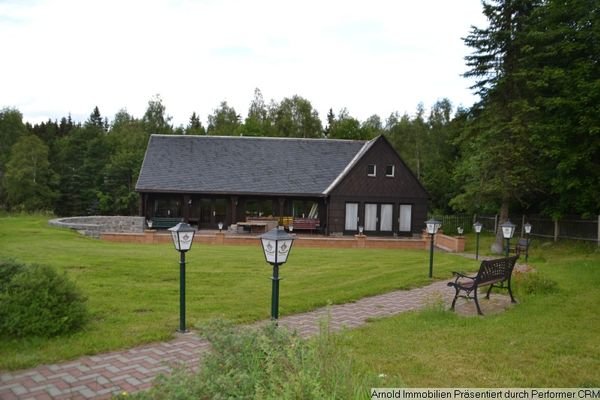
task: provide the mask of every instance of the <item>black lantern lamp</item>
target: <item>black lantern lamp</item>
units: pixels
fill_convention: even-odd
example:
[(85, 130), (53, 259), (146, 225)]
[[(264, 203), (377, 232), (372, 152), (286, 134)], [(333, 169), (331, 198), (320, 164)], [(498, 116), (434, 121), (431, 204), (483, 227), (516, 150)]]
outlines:
[(478, 221), (473, 224), (473, 227), (476, 234), (476, 260), (478, 260), (479, 246), (480, 233), (481, 233), (483, 225), (479, 222)]
[(430, 234), (430, 257), (429, 274), (429, 278), (432, 278), (433, 268), (433, 260), (434, 240), (434, 236), (437, 232), (441, 226), (441, 222), (433, 219), (431, 219), (425, 222), (426, 226), (427, 233)]
[(506, 241), (506, 257), (509, 257), (510, 243), (510, 239), (513, 237), (516, 226), (509, 220), (508, 220), (502, 224), (500, 224), (500, 229), (501, 227), (503, 237)]
[(223, 226), (223, 222), (219, 222), (218, 225), (219, 232), (222, 232)]
[(178, 223), (177, 225), (169, 229), (176, 250), (180, 252), (180, 323), (178, 331), (182, 333), (186, 332), (185, 315), (185, 286), (186, 288), (185, 279), (185, 253), (191, 249), (195, 233), (195, 229), (186, 223)]
[(529, 239), (532, 227), (532, 226), (529, 222), (524, 225), (524, 228), (526, 236), (526, 247), (525, 252), (526, 250), (526, 256), (525, 261), (528, 262), (528, 250), (530, 242), (530, 239)]
[(464, 228), (462, 227), (457, 227), (457, 232), (459, 236), (462, 236), (464, 232)]
[(294, 236), (287, 233), (282, 229), (276, 228), (260, 236), (262, 246), (266, 261), (273, 266), (272, 285), (272, 296), (271, 319), (277, 322), (278, 316), (279, 290), (279, 266), (286, 262), (292, 247), (294, 239)]

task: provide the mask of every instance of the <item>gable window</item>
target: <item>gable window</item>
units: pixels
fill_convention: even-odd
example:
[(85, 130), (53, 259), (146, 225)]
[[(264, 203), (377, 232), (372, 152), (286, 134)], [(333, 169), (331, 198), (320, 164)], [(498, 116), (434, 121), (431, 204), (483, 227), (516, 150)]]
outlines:
[(395, 175), (395, 166), (393, 165), (388, 165), (386, 166), (385, 175), (387, 177), (394, 177)]
[(367, 175), (370, 177), (375, 177), (376, 175), (376, 165), (374, 164), (369, 164), (367, 170)]

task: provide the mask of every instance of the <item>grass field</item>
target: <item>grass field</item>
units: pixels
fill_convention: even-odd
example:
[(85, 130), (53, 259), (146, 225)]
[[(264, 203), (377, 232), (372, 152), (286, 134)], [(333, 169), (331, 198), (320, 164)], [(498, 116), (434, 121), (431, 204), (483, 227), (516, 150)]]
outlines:
[[(544, 279), (526, 287), (524, 282), (532, 276), (521, 275), (516, 278), (516, 296), (519, 304), (504, 313), (482, 317), (461, 317), (451, 312), (433, 307), (425, 311), (402, 314), (396, 317), (379, 320), (360, 329), (346, 332), (342, 338), (343, 346), (365, 370), (384, 375), (380, 387), (600, 387), (600, 252), (595, 245), (564, 243), (538, 242), (529, 259), (530, 263)], [(557, 282), (558, 291), (547, 290), (547, 280)], [(487, 236), (486, 244), (493, 240)]]
[[(178, 327), (179, 309), (179, 256), (170, 244), (152, 245), (111, 243), (83, 237), (71, 231), (49, 227), (44, 216), (9, 216), (0, 218), (0, 257), (7, 257), (26, 262), (47, 264), (67, 273), (87, 296), (92, 319), (83, 331), (73, 335), (49, 339), (38, 338), (23, 340), (0, 338), (0, 369), (16, 369), (73, 358), (170, 338)], [(280, 314), (285, 315), (313, 309), (331, 303), (349, 302), (365, 296), (424, 285), (431, 281), (427, 277), (429, 256), (427, 251), (369, 250), (349, 249), (313, 249), (293, 248), (288, 263), (281, 268)], [(270, 318), (271, 268), (265, 261), (257, 239), (256, 247), (195, 245), (187, 256), (187, 316), (189, 326), (216, 317), (222, 317), (240, 323)], [(435, 255), (434, 278), (447, 279), (452, 270), (476, 269), (476, 263), (456, 256), (441, 253)]]

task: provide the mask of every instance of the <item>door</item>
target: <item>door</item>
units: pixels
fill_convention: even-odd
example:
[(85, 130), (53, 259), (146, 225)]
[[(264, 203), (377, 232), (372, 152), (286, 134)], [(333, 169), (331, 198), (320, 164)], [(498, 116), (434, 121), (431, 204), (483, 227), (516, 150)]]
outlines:
[(223, 223), (226, 228), (228, 225), (227, 215), (228, 213), (227, 207), (228, 203), (227, 199), (221, 198), (214, 199), (206, 198), (200, 199), (200, 209), (199, 228), (204, 229), (217, 229), (219, 221)]
[(399, 208), (399, 232), (407, 233), (411, 232), (412, 222), (412, 205), (408, 204), (401, 204)]
[(393, 204), (387, 204), (365, 203), (365, 231), (375, 233), (391, 233), (393, 229)]
[(345, 231), (358, 231), (358, 203), (346, 203), (345, 216)]
[(365, 207), (364, 228), (365, 232), (373, 232), (377, 231), (378, 223), (378, 204), (366, 203)]
[(214, 205), (214, 213), (213, 211), (214, 218), (213, 223), (214, 227), (218, 227), (218, 223), (223, 223), (225, 228), (227, 227), (227, 199), (216, 199)]

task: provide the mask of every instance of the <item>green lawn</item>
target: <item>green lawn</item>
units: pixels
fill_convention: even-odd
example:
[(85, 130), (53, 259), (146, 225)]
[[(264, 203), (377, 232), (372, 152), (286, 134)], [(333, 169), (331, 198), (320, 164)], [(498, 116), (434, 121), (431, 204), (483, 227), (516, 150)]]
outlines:
[[(414, 312), (376, 321), (360, 329), (346, 332), (342, 337), (343, 346), (365, 370), (378, 374), (385, 374), (379, 386), (446, 387), (600, 387), (600, 252), (596, 246), (570, 243), (558, 244), (538, 241), (530, 254), (530, 265), (545, 277), (558, 283), (558, 293), (546, 293), (542, 290), (529, 294), (525, 293), (523, 275), (516, 277), (518, 305), (505, 313), (482, 317), (461, 317), (451, 312), (433, 308), (422, 312)], [(485, 237), (485, 243), (491, 243), (492, 237)]]
[[(179, 279), (178, 255), (170, 244), (152, 245), (111, 243), (83, 237), (72, 231), (48, 227), (47, 218), (40, 216), (9, 216), (0, 218), (0, 257), (8, 257), (27, 262), (48, 264), (66, 272), (86, 294), (93, 318), (83, 331), (74, 335), (49, 339), (16, 340), (0, 337), (0, 369), (16, 369), (78, 357), (170, 338), (178, 327), (179, 309)], [(424, 251), (345, 249), (340, 250), (293, 248), (287, 264), (281, 268), (280, 315), (291, 314), (316, 308), (331, 303), (341, 303), (380, 293), (427, 284), (429, 253)], [(271, 268), (265, 261), (257, 239), (256, 247), (195, 245), (187, 256), (187, 316), (190, 325), (216, 317), (222, 317), (241, 323), (270, 318)], [(476, 269), (476, 263), (456, 256), (441, 253), (435, 255), (434, 278), (448, 279), (452, 270)]]

